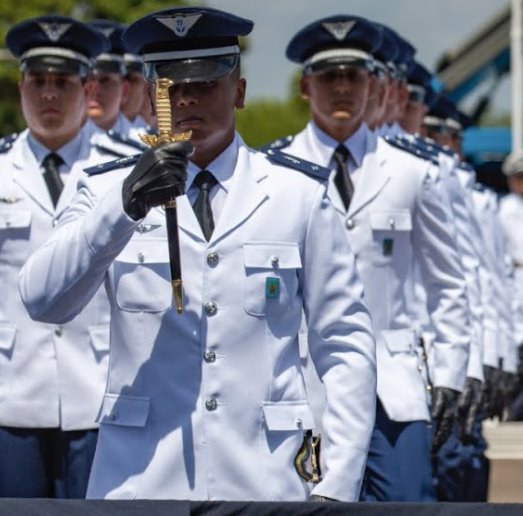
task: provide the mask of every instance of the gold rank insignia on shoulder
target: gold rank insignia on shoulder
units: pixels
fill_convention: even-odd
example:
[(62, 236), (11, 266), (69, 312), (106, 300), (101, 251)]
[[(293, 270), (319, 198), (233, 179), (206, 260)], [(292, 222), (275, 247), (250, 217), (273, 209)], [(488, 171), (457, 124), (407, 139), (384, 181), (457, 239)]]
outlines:
[[(295, 468), (298, 474), (304, 481), (313, 483), (314, 484), (318, 483), (322, 480), (320, 466), (320, 451), (321, 435), (314, 436), (312, 430), (307, 430), (304, 434), (303, 442), (294, 460)], [(311, 469), (310, 471), (307, 469), (309, 464)]]

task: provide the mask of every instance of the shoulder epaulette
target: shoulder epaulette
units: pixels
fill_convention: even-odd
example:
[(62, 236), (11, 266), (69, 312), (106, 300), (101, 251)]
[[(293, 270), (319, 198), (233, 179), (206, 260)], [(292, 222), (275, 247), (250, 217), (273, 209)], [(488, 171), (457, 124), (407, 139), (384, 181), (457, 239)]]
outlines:
[(275, 149), (270, 149), (266, 151), (266, 158), (273, 163), (297, 170), (310, 176), (324, 180), (327, 180), (331, 172), (331, 170), (327, 168), (280, 151)]
[(132, 166), (137, 162), (141, 155), (142, 154), (136, 154), (136, 155), (124, 157), (119, 159), (107, 162), (94, 166), (84, 169), (85, 173), (90, 176), (102, 174), (109, 171), (127, 167)]
[(136, 149), (142, 151), (148, 148), (146, 145), (141, 143), (134, 139), (112, 130), (107, 131), (108, 136), (115, 141), (127, 145)]
[(417, 139), (426, 149), (432, 151), (436, 153), (442, 153), (446, 155), (454, 158), (456, 154), (450, 147), (442, 145), (431, 139), (424, 137), (418, 136)]
[(258, 150), (266, 153), (270, 150), (280, 150), (284, 148), (289, 146), (292, 142), (294, 138), (293, 134), (285, 137), (275, 140), (262, 146)]
[(415, 156), (421, 159), (432, 162), (434, 164), (438, 164), (438, 161), (436, 155), (432, 153), (418, 145), (417, 145), (410, 140), (404, 137), (400, 136), (385, 136), (385, 141), (394, 147), (399, 149), (405, 152)]
[(127, 156), (103, 145), (97, 143), (93, 146), (101, 153), (110, 155), (116, 158), (122, 158)]
[(10, 150), (13, 144), (17, 138), (18, 137), (18, 133), (14, 133), (12, 134), (4, 137), (0, 139), (0, 153), (5, 153)]

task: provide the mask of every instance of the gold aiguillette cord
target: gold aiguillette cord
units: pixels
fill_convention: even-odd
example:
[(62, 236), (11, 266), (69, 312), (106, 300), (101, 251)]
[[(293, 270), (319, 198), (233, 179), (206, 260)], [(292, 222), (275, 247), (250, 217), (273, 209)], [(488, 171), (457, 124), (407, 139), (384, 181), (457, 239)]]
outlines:
[[(141, 140), (147, 145), (154, 148), (166, 143), (181, 141), (188, 141), (192, 135), (191, 131), (175, 134), (172, 131), (172, 127), (171, 108), (169, 96), (169, 87), (173, 85), (173, 81), (167, 78), (161, 78), (156, 80), (156, 106), (159, 134), (157, 135), (140, 134)], [(169, 252), (171, 279), (171, 283), (173, 295), (173, 299), (178, 313), (183, 313), (183, 287), (181, 270), (180, 249), (176, 198), (174, 195), (164, 206), (165, 210)]]

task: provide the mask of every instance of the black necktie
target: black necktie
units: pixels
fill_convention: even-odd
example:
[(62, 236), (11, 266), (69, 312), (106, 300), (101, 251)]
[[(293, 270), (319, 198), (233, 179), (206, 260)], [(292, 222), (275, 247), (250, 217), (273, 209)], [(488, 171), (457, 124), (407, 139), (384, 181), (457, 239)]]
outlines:
[(354, 188), (347, 165), (347, 162), (350, 156), (349, 150), (341, 143), (334, 152), (333, 157), (337, 165), (337, 170), (335, 175), (334, 182), (337, 188), (346, 210), (348, 209), (354, 192)]
[(193, 206), (194, 211), (206, 240), (209, 241), (214, 229), (214, 223), (210, 200), (210, 191), (218, 182), (211, 172), (205, 170), (198, 173), (194, 180), (193, 184), (199, 188), (199, 194)]
[(56, 206), (64, 185), (61, 179), (58, 169), (59, 166), (64, 163), (63, 159), (56, 153), (50, 153), (42, 160), (42, 167), (44, 171), (44, 179), (46, 183), (54, 206)]

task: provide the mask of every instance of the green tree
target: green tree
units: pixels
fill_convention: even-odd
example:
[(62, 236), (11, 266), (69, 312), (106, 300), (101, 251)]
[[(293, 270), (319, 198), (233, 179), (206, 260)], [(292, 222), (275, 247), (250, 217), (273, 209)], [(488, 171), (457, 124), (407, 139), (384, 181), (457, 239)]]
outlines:
[(299, 96), (299, 72), (290, 81), (288, 100), (283, 101), (263, 99), (251, 101), (244, 109), (237, 112), (237, 127), (247, 144), (254, 147), (258, 147), (279, 138), (296, 133), (303, 129), (309, 118), (309, 112), (308, 103)]

